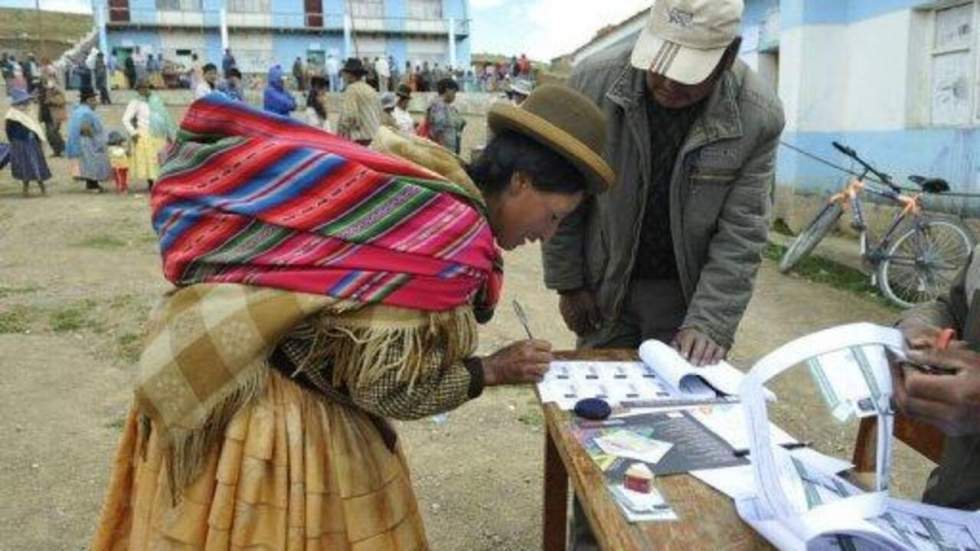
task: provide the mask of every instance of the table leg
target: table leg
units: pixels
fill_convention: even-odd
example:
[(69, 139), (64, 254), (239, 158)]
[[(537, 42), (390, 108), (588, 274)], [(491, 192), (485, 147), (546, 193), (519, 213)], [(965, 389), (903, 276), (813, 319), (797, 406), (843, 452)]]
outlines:
[(568, 475), (564, 464), (552, 438), (550, 431), (546, 431), (545, 446), (543, 492), (543, 551), (564, 551), (566, 547), (567, 510), (568, 490)]

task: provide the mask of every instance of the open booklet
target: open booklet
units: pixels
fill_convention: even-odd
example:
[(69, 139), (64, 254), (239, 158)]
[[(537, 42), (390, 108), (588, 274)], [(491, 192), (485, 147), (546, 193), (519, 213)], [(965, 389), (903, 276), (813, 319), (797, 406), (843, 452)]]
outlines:
[[(931, 506), (891, 498), (888, 494), (893, 419), (890, 403), (892, 384), (886, 350), (898, 358), (905, 357), (905, 344), (901, 333), (894, 329), (863, 323), (835, 327), (794, 340), (760, 359), (745, 377), (740, 387), (752, 458), (753, 484), (748, 491), (741, 490), (735, 498), (739, 515), (780, 550), (980, 550), (980, 514)], [(788, 369), (801, 364), (809, 368), (833, 415), (841, 419), (853, 416), (877, 415), (876, 483), (872, 491), (865, 491), (851, 484), (830, 469), (822, 468), (775, 445), (767, 415), (763, 384)]]
[(647, 406), (656, 405), (681, 405), (699, 401), (727, 400), (737, 396), (739, 385), (744, 375), (725, 361), (708, 367), (696, 367), (685, 360), (672, 348), (662, 342), (651, 340), (643, 343), (639, 349), (640, 362), (590, 361), (554, 361), (538, 388), (542, 402), (556, 402), (561, 409), (571, 409), (580, 400), (586, 398), (601, 398), (613, 405)]
[(639, 355), (644, 364), (651, 367), (674, 389), (684, 396), (694, 398), (709, 398), (718, 394), (736, 396), (744, 374), (725, 361), (710, 366), (696, 367), (683, 358), (675, 349), (657, 340), (649, 340), (642, 343), (639, 349)]

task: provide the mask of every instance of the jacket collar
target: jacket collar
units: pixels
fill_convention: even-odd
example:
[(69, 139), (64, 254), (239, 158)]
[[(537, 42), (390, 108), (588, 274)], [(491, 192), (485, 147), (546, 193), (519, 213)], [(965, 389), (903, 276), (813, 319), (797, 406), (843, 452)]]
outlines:
[[(740, 85), (740, 75), (744, 75), (744, 64), (739, 60), (730, 70), (726, 71), (709, 98), (704, 111), (693, 127), (687, 142), (702, 144), (725, 139), (742, 137), (742, 125), (737, 100), (738, 89)], [(643, 103), (646, 99), (646, 85), (644, 72), (634, 68), (627, 60), (623, 68), (606, 95), (607, 99), (619, 106), (626, 112), (632, 115), (630, 119), (637, 120), (635, 111), (644, 107)]]

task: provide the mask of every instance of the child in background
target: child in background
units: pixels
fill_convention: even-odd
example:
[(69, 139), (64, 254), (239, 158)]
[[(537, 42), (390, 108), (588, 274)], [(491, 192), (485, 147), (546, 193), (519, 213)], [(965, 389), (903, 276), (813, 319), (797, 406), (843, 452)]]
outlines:
[(107, 151), (112, 169), (117, 193), (128, 193), (128, 181), (129, 153), (125, 139), (122, 134), (116, 131), (109, 132), (107, 143)]

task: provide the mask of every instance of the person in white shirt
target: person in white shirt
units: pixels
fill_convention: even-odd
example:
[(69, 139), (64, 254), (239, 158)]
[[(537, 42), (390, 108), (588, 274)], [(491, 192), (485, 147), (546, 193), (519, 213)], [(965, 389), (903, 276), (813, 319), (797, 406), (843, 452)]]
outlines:
[(411, 99), (411, 89), (408, 85), (400, 84), (396, 92), (397, 100), (391, 114), (394, 119), (398, 129), (402, 132), (409, 134), (414, 134), (416, 130), (416, 124), (408, 110), (408, 106)]
[(203, 76), (201, 80), (195, 88), (195, 100), (203, 97), (215, 91), (218, 77), (217, 66), (211, 62), (202, 67)]
[(154, 182), (159, 178), (160, 164), (159, 154), (176, 135), (176, 125), (158, 95), (152, 94), (148, 80), (144, 79), (137, 82), (137, 97), (130, 101), (123, 116), (122, 122), (133, 144), (129, 175), (132, 180), (145, 179), (148, 184), (148, 189), (152, 188)]
[(342, 91), (342, 86), (340, 76), (340, 62), (331, 52), (325, 62), (325, 68), (326, 74), (329, 80), (329, 92), (338, 92)]
[(389, 90), (389, 84), (391, 75), (389, 66), (386, 58), (384, 56), (375, 58), (374, 65), (374, 69), (378, 76), (378, 88), (381, 93)]

